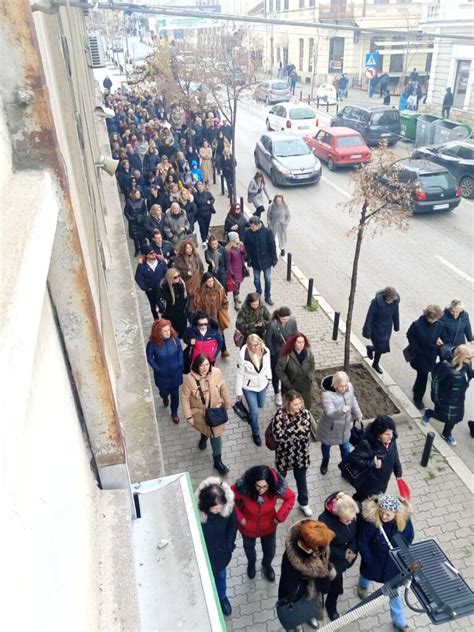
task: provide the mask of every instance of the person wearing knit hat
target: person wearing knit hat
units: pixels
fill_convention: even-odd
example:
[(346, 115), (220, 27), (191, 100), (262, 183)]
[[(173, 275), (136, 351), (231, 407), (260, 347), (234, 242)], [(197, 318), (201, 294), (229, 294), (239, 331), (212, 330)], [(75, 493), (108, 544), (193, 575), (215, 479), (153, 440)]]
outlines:
[(303, 519), (291, 527), (285, 542), (285, 549), (282, 560), (281, 573), (278, 595), (279, 600), (290, 599), (296, 609), (298, 603), (307, 605), (310, 600), (314, 605), (312, 616), (307, 620), (302, 619), (297, 629), (303, 631), (302, 624), (306, 622), (311, 627), (316, 629), (320, 626), (317, 618), (318, 610), (318, 596), (327, 592), (331, 581), (336, 577), (336, 570), (330, 560), (330, 545), (336, 534), (322, 522), (310, 519)]
[(238, 312), (242, 304), (239, 298), (239, 293), (241, 284), (245, 276), (249, 276), (245, 264), (246, 252), (243, 244), (240, 240), (238, 231), (231, 230), (227, 233), (228, 241), (225, 247), (225, 251), (227, 268), (227, 281), (232, 283), (232, 289), (229, 285), (229, 291), (233, 291), (234, 307)]
[[(392, 579), (398, 574), (398, 570), (390, 556), (390, 549), (398, 546), (394, 538), (398, 533), (408, 546), (414, 540), (414, 531), (410, 516), (410, 504), (406, 501), (387, 494), (381, 494), (377, 496), (371, 496), (362, 503), (362, 519), (358, 522), (357, 541), (361, 559), (360, 575), (357, 590), (359, 597), (364, 600), (368, 595), (368, 587), (370, 581), (384, 584)], [(390, 599), (390, 611), (394, 629), (401, 632), (406, 632), (410, 629), (406, 622), (404, 612), (402, 598), (398, 595)]]

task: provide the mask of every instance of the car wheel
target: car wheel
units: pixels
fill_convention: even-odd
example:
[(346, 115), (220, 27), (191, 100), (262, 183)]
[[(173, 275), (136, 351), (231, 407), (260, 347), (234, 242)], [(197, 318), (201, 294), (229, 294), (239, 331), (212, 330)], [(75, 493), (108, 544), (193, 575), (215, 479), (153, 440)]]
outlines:
[(256, 151), (254, 153), (254, 159), (256, 167), (256, 168), (260, 170), (261, 168), (261, 166), (258, 159), (258, 155)]
[(336, 165), (331, 157), (329, 157), (327, 163), (328, 169), (331, 171), (335, 171), (336, 169)]
[(272, 129), (270, 125), (269, 119), (267, 119), (266, 122), (266, 127), (268, 131), (272, 131)]
[(275, 174), (274, 170), (272, 169), (270, 172), (270, 174), (271, 182), (274, 187), (278, 186), (278, 183)]
[(464, 176), (460, 182), (460, 186), (462, 194), (462, 196), (468, 199), (472, 199), (474, 196), (474, 179), (469, 176)]

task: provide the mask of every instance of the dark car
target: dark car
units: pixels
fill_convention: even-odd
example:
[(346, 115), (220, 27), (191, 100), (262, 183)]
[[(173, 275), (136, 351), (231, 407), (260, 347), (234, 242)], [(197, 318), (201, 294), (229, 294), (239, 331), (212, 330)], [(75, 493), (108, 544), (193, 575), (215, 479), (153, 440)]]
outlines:
[(426, 159), (447, 168), (456, 180), (458, 186), (461, 188), (462, 196), (470, 199), (474, 198), (474, 141), (464, 140), (466, 141), (453, 141), (437, 145), (432, 145), (418, 148), (413, 152), (412, 157), (416, 159)]
[(285, 133), (275, 132), (270, 132), (261, 136), (255, 147), (254, 156), (256, 167), (265, 171), (269, 174), (273, 185), (300, 185), (320, 182), (321, 174), (321, 164), (302, 138)]
[(382, 140), (386, 140), (389, 145), (393, 145), (399, 140), (401, 129), (399, 111), (389, 106), (377, 105), (369, 105), (365, 106), (353, 105), (347, 105), (331, 120), (330, 126), (337, 127), (343, 126), (352, 128), (361, 133), (367, 145), (371, 146), (378, 145)]
[(436, 211), (451, 211), (460, 204), (461, 196), (461, 191), (454, 178), (447, 169), (427, 160), (415, 159), (398, 160), (394, 168), (397, 172), (397, 178), (400, 182), (415, 183), (416, 191), (413, 196), (412, 209), (413, 214)]

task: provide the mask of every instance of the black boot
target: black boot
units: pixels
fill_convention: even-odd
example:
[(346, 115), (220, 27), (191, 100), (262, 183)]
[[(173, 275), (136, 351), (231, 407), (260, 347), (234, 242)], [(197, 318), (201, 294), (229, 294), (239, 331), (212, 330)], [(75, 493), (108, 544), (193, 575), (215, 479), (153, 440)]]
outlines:
[(368, 345), (366, 346), (367, 354), (368, 357), (371, 361), (373, 358), (374, 349), (373, 346)]
[(262, 564), (263, 573), (267, 580), (271, 582), (275, 582), (275, 574), (274, 570), (271, 565), (267, 565), (263, 566)]
[(207, 438), (205, 435), (201, 435), (201, 437), (198, 443), (198, 447), (201, 451), (202, 450), (206, 449), (207, 445)]
[(382, 374), (383, 374), (383, 370), (382, 369), (379, 365), (379, 364), (374, 361), (372, 365), (372, 367), (377, 373)]
[(474, 438), (474, 421), (470, 420), (469, 422), (468, 420), (468, 425), (470, 432), (471, 437)]
[(231, 604), (230, 603), (227, 597), (222, 598), (224, 599), (220, 599), (220, 603), (222, 612), (224, 616), (230, 616), (232, 612)]
[(221, 455), (214, 455), (213, 459), (214, 467), (221, 475), (225, 475), (229, 472), (229, 468), (223, 463), (221, 459)]
[(329, 459), (323, 459), (320, 467), (320, 471), (322, 475), (325, 475), (327, 473), (328, 469)]
[(254, 579), (256, 574), (256, 570), (255, 563), (251, 563), (249, 562), (247, 566), (247, 574), (250, 579)]

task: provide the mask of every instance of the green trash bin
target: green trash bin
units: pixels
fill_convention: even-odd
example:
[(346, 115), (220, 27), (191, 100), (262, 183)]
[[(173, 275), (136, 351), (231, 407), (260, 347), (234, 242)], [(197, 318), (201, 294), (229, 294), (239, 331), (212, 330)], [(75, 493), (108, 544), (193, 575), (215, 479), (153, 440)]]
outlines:
[(421, 113), (414, 111), (408, 110), (400, 111), (401, 134), (406, 140), (415, 141), (416, 137), (416, 132), (417, 120)]

